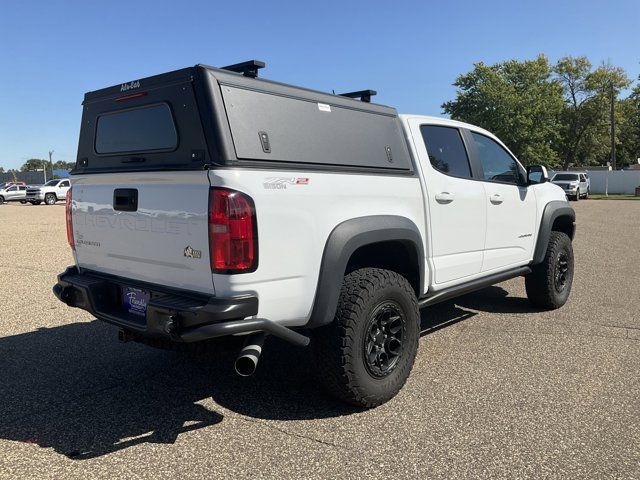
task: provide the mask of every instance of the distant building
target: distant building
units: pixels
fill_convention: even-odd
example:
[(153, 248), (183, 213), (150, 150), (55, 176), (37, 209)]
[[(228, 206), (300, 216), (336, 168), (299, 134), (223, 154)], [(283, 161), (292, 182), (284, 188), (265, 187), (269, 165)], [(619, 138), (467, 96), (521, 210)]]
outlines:
[(54, 169), (53, 172), (54, 179), (57, 175), (57, 177), (62, 178), (68, 178), (70, 170), (58, 170)]

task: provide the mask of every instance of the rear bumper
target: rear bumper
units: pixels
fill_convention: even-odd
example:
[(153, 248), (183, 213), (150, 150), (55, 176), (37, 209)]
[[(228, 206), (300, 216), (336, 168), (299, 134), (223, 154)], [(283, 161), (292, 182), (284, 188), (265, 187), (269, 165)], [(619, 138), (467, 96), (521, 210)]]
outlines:
[[(264, 331), (280, 337), (293, 343), (306, 345), (309, 339), (289, 329), (266, 319), (245, 319), (257, 315), (258, 309), (258, 299), (254, 296), (221, 298), (145, 284), (127, 279), (88, 271), (79, 272), (74, 265), (58, 276), (58, 281), (53, 288), (53, 292), (59, 300), (70, 306), (86, 310), (97, 318), (120, 327), (136, 336), (145, 337), (165, 338), (178, 342), (194, 342), (222, 336), (260, 331)], [(146, 317), (137, 316), (124, 311), (121, 307), (121, 290), (123, 286), (139, 288), (150, 292), (151, 296), (147, 306)]]

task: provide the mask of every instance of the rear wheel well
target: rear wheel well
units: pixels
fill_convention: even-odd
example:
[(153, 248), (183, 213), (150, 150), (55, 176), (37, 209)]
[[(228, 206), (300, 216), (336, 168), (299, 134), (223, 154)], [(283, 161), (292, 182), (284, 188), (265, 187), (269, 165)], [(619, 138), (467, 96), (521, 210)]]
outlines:
[(565, 233), (570, 239), (573, 239), (574, 233), (575, 228), (573, 219), (568, 216), (560, 216), (554, 220), (551, 230)]
[(346, 275), (358, 269), (367, 267), (384, 269), (396, 272), (407, 279), (415, 292), (417, 297), (421, 297), (420, 286), (419, 258), (415, 247), (409, 243), (396, 240), (369, 244), (358, 248), (351, 256), (347, 264), (345, 274)]

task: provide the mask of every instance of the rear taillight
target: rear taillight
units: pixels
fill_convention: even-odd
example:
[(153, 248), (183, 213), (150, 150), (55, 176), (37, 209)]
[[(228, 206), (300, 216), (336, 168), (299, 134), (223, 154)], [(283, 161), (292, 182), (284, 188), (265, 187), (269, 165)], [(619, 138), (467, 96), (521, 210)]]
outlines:
[(65, 206), (66, 214), (66, 227), (68, 242), (71, 248), (74, 248), (75, 245), (72, 224), (72, 188), (70, 188), (67, 193), (66, 198), (66, 208)]
[(213, 273), (243, 273), (255, 271), (257, 267), (257, 229), (255, 209), (252, 199), (247, 195), (233, 190), (220, 188), (214, 188), (210, 190), (209, 207), (209, 242), (211, 269)]

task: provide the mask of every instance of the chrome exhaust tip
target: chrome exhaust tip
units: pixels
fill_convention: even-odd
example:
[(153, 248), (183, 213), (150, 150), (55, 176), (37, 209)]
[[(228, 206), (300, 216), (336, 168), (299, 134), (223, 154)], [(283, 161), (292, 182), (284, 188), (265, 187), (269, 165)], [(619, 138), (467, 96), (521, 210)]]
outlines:
[(255, 371), (257, 367), (264, 343), (265, 337), (264, 333), (251, 334), (246, 341), (244, 346), (241, 350), (235, 363), (235, 370), (238, 375), (246, 377), (251, 376)]

